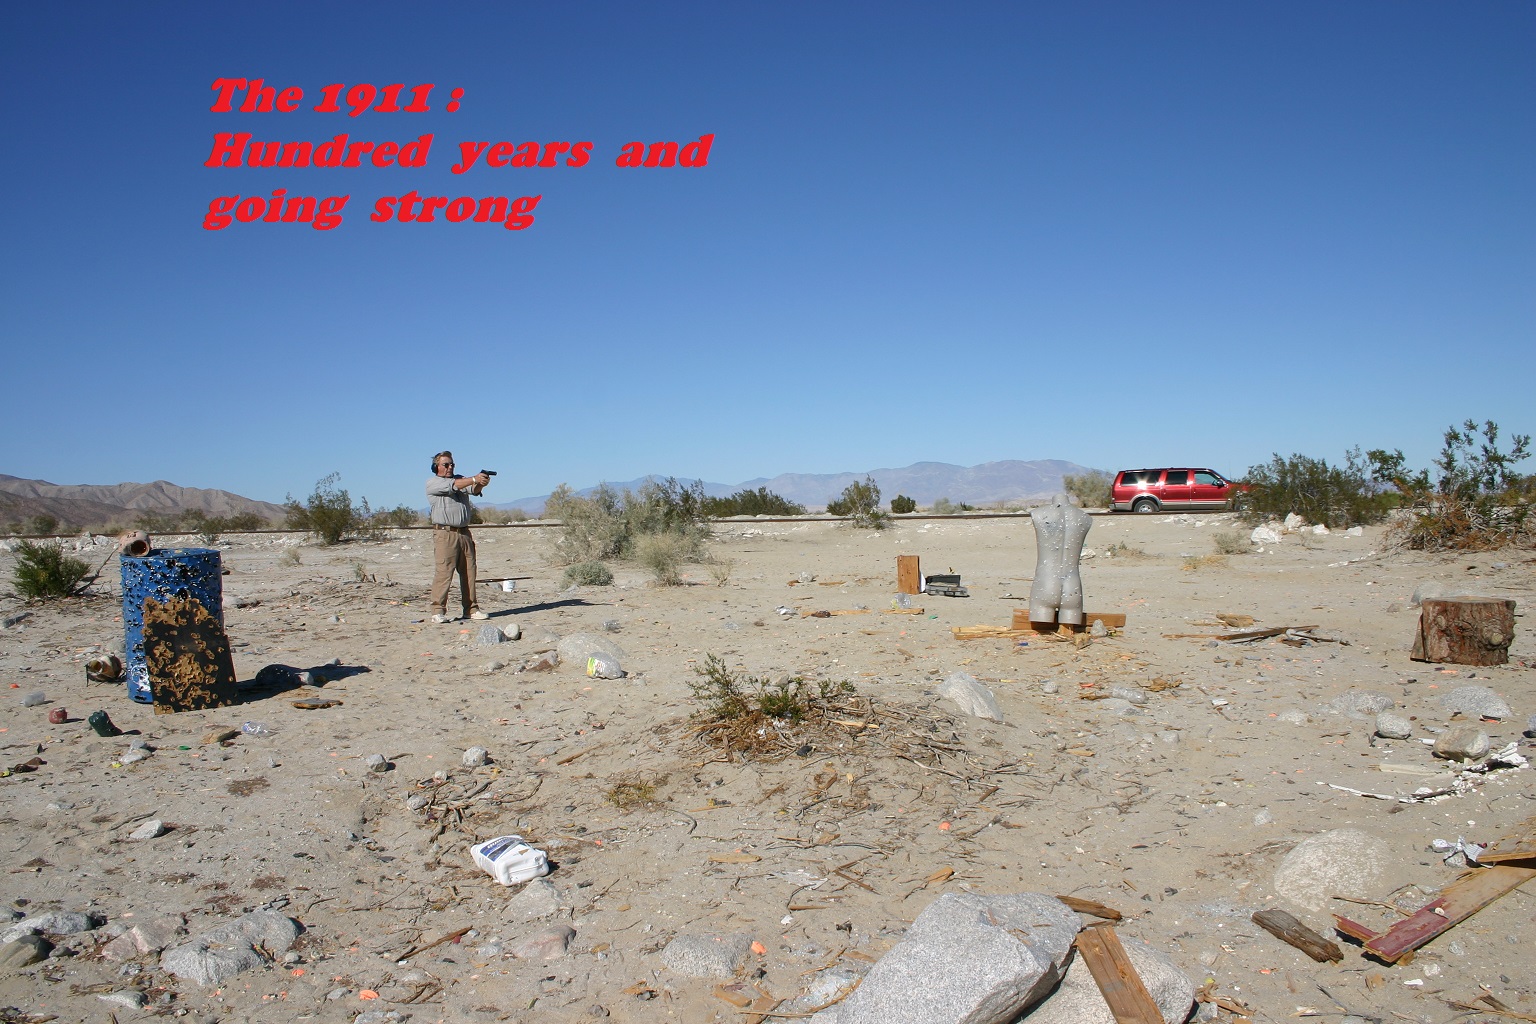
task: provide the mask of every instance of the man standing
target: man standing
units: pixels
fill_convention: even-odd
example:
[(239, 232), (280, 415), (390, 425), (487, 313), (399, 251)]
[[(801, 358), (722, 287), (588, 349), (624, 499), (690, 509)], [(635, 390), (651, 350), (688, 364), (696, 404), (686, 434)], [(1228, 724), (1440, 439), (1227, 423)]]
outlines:
[(427, 481), (426, 490), (430, 504), (430, 517), (433, 528), (435, 573), (431, 589), (432, 621), (438, 623), (455, 621), (445, 613), (451, 578), (456, 571), (459, 575), (461, 600), (464, 616), (481, 621), (490, 617), (479, 609), (475, 592), (476, 578), (476, 558), (474, 541), (469, 528), (472, 514), (468, 494), (478, 495), (489, 482), (489, 476), (483, 472), (472, 477), (456, 476), (452, 452), (444, 451), (432, 457), (433, 476)]

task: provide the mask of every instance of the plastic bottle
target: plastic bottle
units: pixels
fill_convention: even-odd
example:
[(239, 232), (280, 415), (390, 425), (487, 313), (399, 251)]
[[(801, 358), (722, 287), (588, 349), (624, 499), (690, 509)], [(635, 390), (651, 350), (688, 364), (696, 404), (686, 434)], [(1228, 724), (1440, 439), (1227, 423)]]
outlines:
[(470, 852), (476, 864), (503, 885), (519, 884), (550, 873), (545, 852), (531, 847), (520, 836), (512, 835), (494, 838), (470, 847)]
[(258, 722), (248, 721), (241, 726), (241, 732), (247, 736), (260, 737), (265, 738), (273, 735), (272, 731), (266, 724)]

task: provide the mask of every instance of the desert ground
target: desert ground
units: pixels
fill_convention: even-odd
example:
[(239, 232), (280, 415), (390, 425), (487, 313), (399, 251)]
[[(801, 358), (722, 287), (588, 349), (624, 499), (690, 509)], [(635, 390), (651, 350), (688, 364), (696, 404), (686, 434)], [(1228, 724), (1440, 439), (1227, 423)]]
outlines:
[[(87, 682), (84, 661), (124, 644), (115, 557), (90, 597), (38, 606), (0, 600), (0, 767), (31, 767), (2, 778), (3, 914), (20, 924), (56, 910), (91, 915), (89, 930), (47, 935), (52, 955), (31, 964), (0, 957), (0, 1021), (131, 1021), (155, 1014), (197, 1021), (586, 1021), (745, 1021), (769, 1005), (788, 1020), (828, 1001), (895, 944), (914, 918), (943, 892), (1060, 894), (1121, 910), (1120, 931), (1164, 952), (1204, 992), (1247, 1007), (1252, 1020), (1509, 1021), (1451, 1006), (1489, 993), (1514, 1012), (1536, 1016), (1536, 891), (1514, 890), (1425, 945), (1411, 964), (1384, 965), (1344, 942), (1341, 963), (1317, 963), (1250, 922), (1253, 911), (1279, 906), (1332, 939), (1334, 912), (1379, 929), (1427, 902), (1462, 871), (1430, 842), (1489, 842), (1536, 814), (1531, 768), (1489, 772), (1457, 794), (1417, 803), (1369, 798), (1444, 786), (1456, 773), (1423, 742), (1453, 723), (1441, 700), (1462, 686), (1488, 686), (1512, 709), (1505, 719), (1476, 722), (1496, 748), (1518, 741), (1536, 707), (1536, 650), (1525, 615), (1536, 574), (1529, 550), (1433, 556), (1390, 550), (1379, 527), (1358, 536), (1295, 534), (1246, 553), (1212, 558), (1216, 533), (1247, 529), (1224, 516), (1095, 516), (1082, 572), (1089, 610), (1126, 613), (1125, 628), (1082, 644), (1042, 637), (956, 640), (952, 626), (1006, 625), (1029, 593), (1036, 551), (1028, 517), (907, 519), (878, 534), (827, 521), (726, 521), (715, 526), (715, 565), (689, 566), (684, 586), (656, 586), (642, 569), (617, 566), (614, 586), (565, 588), (550, 557), (553, 527), (477, 528), (480, 577), (520, 577), (513, 592), (482, 583), (480, 604), (517, 641), (481, 646), (481, 622), (426, 622), (432, 535), (420, 530), (326, 548), (285, 535), (237, 535), (222, 542), (224, 617), (245, 699), (238, 706), (164, 716), (128, 700), (123, 685)], [(840, 725), (809, 737), (787, 722), (756, 756), (713, 745), (690, 689), (709, 654), (752, 677), (851, 681), (858, 695)], [(1484, 669), (1411, 662), (1415, 591), (1429, 585), (1519, 601), (1510, 664)], [(303, 927), (294, 945), (221, 983), (199, 984), (162, 969), (160, 952), (265, 906)], [(515, 832), (550, 857), (546, 881), (503, 887), (471, 862), (470, 843)], [(1298, 843), (1338, 830), (1357, 830), (1369, 845), (1304, 886), (1278, 884), (1277, 870)], [(665, 955), (673, 938), (706, 934), (753, 943), (736, 978), (691, 977)], [(959, 572), (971, 597), (919, 596), (922, 614), (892, 614), (897, 555), (919, 555), (924, 573)], [(624, 678), (590, 678), (579, 658), (542, 672), (531, 665), (580, 633), (618, 646)], [(1227, 633), (1217, 615), (1251, 616), (1257, 627), (1315, 625), (1318, 641), (1238, 643), (1165, 635)], [(954, 672), (967, 672), (994, 693), (1003, 721), (972, 717), (934, 691)], [(1377, 739), (1374, 714), (1350, 714), (1356, 691), (1387, 695), (1414, 729), (1408, 740)], [(319, 670), (304, 685), (255, 680), (267, 665)], [(125, 735), (98, 737), (85, 719), (104, 709)], [(251, 721), (269, 734), (219, 737)], [(471, 747), (485, 748), (488, 763), (465, 766)], [(155, 820), (164, 834), (129, 838)]]

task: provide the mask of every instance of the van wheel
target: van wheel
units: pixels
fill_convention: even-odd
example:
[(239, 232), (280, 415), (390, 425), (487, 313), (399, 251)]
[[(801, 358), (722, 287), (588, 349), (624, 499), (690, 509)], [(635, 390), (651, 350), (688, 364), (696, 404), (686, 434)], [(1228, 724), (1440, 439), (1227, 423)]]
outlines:
[(1147, 498), (1136, 499), (1132, 506), (1132, 511), (1141, 514), (1147, 514), (1156, 513), (1159, 509), (1158, 504), (1155, 499)]

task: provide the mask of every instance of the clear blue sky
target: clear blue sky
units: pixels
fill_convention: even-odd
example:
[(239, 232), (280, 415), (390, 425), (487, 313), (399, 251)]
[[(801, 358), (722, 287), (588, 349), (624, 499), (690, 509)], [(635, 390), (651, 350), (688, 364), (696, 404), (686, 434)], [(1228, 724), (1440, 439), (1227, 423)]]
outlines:
[[(4, 98), (0, 472), (63, 483), (168, 480), (279, 501), (332, 471), (376, 505), (419, 504), (430, 453), (451, 447), (464, 470), (499, 469), (494, 501), (658, 472), (730, 483), (775, 473), (855, 471), (914, 462), (1057, 458), (1105, 468), (1190, 462), (1237, 474), (1276, 451), (1338, 459), (1349, 445), (1400, 447), (1425, 466), (1447, 425), (1471, 416), (1535, 434), (1536, 209), (1536, 4), (1371, 3), (916, 3), (10, 4), (0, 16), (0, 93)], [(426, 168), (206, 169), (217, 131), (286, 141), (435, 139)], [(373, 200), (415, 190), (426, 196), (544, 196), (526, 231), (481, 223), (371, 223)], [(352, 196), (336, 229), (258, 222), (204, 230), (210, 199), (272, 193)], [(464, 141), (592, 141), (587, 167), (450, 169)], [(430, 113), (315, 114), (324, 86), (434, 82)], [(212, 113), (214, 79), (228, 75), (304, 89), (295, 113)], [(707, 168), (618, 169), (613, 162), (625, 142), (694, 139), (715, 134)], [(451, 88), (465, 90), (458, 112), (443, 110)]]

